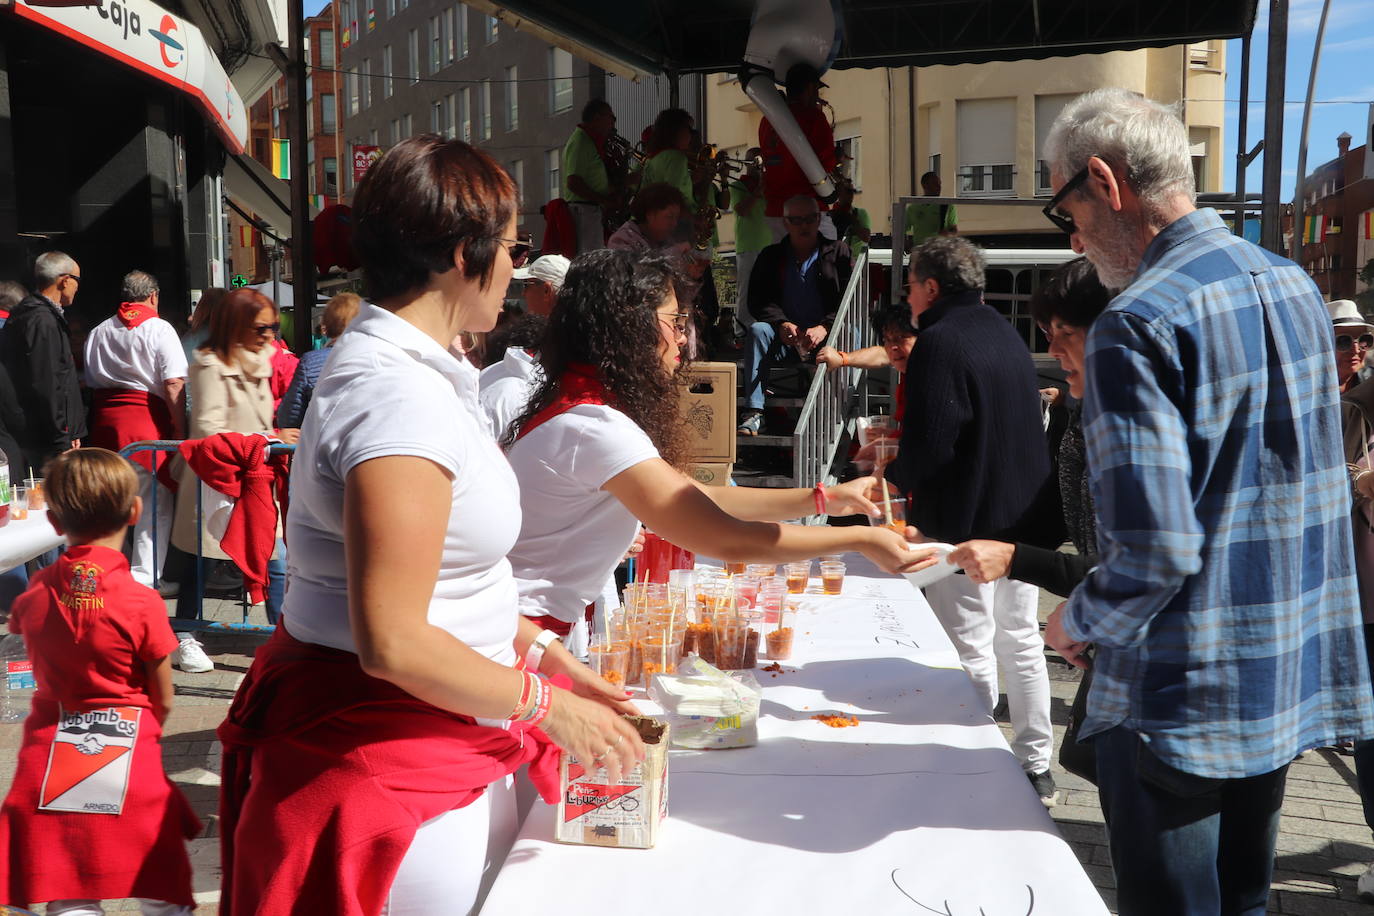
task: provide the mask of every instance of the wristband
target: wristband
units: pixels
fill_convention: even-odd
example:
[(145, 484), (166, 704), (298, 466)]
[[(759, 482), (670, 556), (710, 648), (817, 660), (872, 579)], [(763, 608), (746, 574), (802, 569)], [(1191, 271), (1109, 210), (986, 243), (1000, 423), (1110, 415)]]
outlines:
[(541, 690), (538, 702), (533, 713), (526, 721), (532, 726), (536, 726), (546, 719), (550, 711), (553, 687), (539, 678)]
[(821, 515), (827, 514), (828, 500), (823, 484), (817, 484), (813, 490), (813, 495), (816, 514)]
[(531, 698), (536, 688), (534, 675), (521, 671), (522, 685), (520, 697), (511, 714), (508, 718), (509, 721), (518, 721), (524, 718), (529, 710)]
[(839, 354), (841, 358), (842, 367), (848, 367), (850, 364), (849, 354), (845, 352), (841, 351)]
[(558, 639), (558, 635), (551, 630), (541, 630), (527, 649), (525, 656), (525, 666), (527, 671), (538, 672), (544, 655), (549, 645)]

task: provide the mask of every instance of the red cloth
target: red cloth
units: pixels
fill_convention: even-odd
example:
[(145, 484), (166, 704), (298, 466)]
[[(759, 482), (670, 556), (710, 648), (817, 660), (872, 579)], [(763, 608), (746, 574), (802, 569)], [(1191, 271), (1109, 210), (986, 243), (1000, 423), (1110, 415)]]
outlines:
[(278, 341), (273, 343), (273, 353), (271, 357), (271, 365), (273, 373), (270, 379), (270, 387), (273, 399), (273, 409), (274, 415), (291, 383), (300, 360), (286, 345)]
[(150, 319), (158, 316), (158, 310), (148, 302), (122, 302), (118, 308), (116, 314), (120, 322), (127, 328), (135, 328)]
[(218, 734), (224, 745), (221, 800), (223, 887), (219, 911), (226, 916), (301, 913), (300, 901), (309, 901), (309, 912), (342, 916), (374, 916), (380, 911), (395, 875), (420, 823), (476, 800), (489, 785), (528, 763), (530, 776), (546, 802), (557, 801), (559, 751), (540, 730), (517, 722), (510, 731), (477, 725), (471, 720), (417, 700), (393, 684), (364, 674), (354, 653), (299, 642), (281, 627), (258, 652)]
[[(816, 196), (816, 191), (769, 121), (765, 117), (759, 127), (759, 145), (765, 164), (763, 190), (765, 202), (765, 215), (769, 217), (782, 217), (785, 202), (795, 195)], [(817, 106), (789, 105), (799, 126), (827, 172), (833, 172), (837, 164), (833, 132), (825, 113)], [(829, 204), (818, 200), (821, 210), (829, 210)]]
[(566, 622), (547, 614), (537, 615), (527, 618), (542, 629), (551, 631), (564, 640), (571, 632), (573, 621)]
[(613, 403), (612, 397), (602, 381), (596, 368), (587, 364), (570, 363), (560, 381), (558, 393), (550, 404), (539, 411), (520, 429), (516, 437), (517, 441), (547, 421), (576, 406), (584, 404), (604, 405)]
[(351, 207), (341, 204), (335, 204), (326, 207), (315, 217), (311, 234), (313, 250), (313, 260), (318, 272), (323, 275), (336, 266), (345, 271), (355, 270), (361, 265), (352, 246), (352, 222)]
[(264, 435), (227, 432), (196, 440), (186, 440), (180, 447), (180, 452), (200, 480), (213, 489), (236, 501), (220, 546), (242, 571), (251, 602), (263, 602), (268, 562), (275, 550), (278, 515), (273, 486), (287, 475), (287, 459), (283, 455), (264, 460), (268, 440)]
[(38, 685), (18, 756), (15, 777), (0, 814), (0, 902), (16, 904), (71, 898), (117, 899), (139, 896), (192, 905), (191, 870), (184, 843), (201, 828), (184, 797), (163, 773), (159, 725), (150, 711), (141, 716), (122, 814), (112, 815), (37, 810), (60, 710), (85, 711), (113, 706), (151, 707), (144, 663), (166, 657), (178, 644), (156, 592), (135, 582), (121, 552), (84, 544), (70, 549), (54, 564), (36, 573), (29, 587), (13, 604), (9, 628), (25, 637)]
[[(147, 391), (128, 389), (94, 389), (89, 432), (87, 438), (87, 445), (118, 451), (132, 443), (150, 440), (168, 440), (177, 437), (169, 406), (163, 398)], [(145, 451), (131, 456), (130, 460), (157, 474), (161, 484), (174, 491), (178, 488), (171, 472), (171, 457), (169, 453)], [(151, 507), (145, 506), (145, 511), (151, 511)]]
[(544, 206), (545, 228), (540, 254), (556, 253), (572, 259), (577, 253), (576, 228), (568, 204), (561, 198), (554, 198)]

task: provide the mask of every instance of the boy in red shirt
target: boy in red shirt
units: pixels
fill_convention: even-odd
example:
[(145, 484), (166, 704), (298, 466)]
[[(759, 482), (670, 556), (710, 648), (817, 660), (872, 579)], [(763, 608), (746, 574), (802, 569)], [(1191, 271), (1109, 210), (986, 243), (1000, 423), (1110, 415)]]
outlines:
[(127, 460), (105, 449), (85, 448), (65, 452), (48, 463), (45, 484), (51, 525), (72, 544), (58, 562), (40, 571), (12, 607), (9, 630), (24, 637), (37, 685), (12, 786), (0, 810), (0, 902), (21, 905), (46, 900), (48, 914), (101, 914), (100, 899), (140, 897), (144, 916), (192, 913), (191, 869), (185, 844), (201, 827), (184, 797), (164, 774), (159, 740), (173, 694), (169, 655), (179, 645), (169, 626), (165, 605), (155, 591), (135, 582), (121, 550), (127, 530), (141, 514), (137, 479)]

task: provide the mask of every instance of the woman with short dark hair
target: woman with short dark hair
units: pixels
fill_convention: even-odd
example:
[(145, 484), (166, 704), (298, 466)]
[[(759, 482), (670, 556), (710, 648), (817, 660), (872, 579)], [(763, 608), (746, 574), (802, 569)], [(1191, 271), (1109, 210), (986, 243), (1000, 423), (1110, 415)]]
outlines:
[[(644, 252), (659, 251), (673, 247), (676, 243), (675, 234), (681, 221), (687, 214), (687, 203), (680, 192), (671, 185), (660, 183), (643, 187), (631, 205), (632, 218), (620, 226), (607, 240), (606, 247), (613, 249)], [(687, 245), (683, 243), (678, 247), (685, 252)]]
[(624, 697), (517, 613), (517, 588), (506, 557), (520, 529), (520, 498), (515, 477), (489, 433), (478, 405), (478, 371), (450, 349), (460, 332), (488, 332), (495, 324), (514, 269), (516, 188), (504, 170), (485, 153), (465, 143), (428, 135), (404, 140), (371, 168), (356, 191), (354, 246), (361, 260), (369, 299), (339, 341), (316, 386), (294, 463), (288, 532), (293, 556), (284, 624), (259, 652), (224, 726), (224, 912), (465, 913), (472, 909), (482, 880), (508, 850), (517, 826), (512, 775), (524, 763), (547, 800), (557, 798), (556, 747), (605, 765), (613, 782), (643, 758), (643, 742), (619, 713), (632, 710)]

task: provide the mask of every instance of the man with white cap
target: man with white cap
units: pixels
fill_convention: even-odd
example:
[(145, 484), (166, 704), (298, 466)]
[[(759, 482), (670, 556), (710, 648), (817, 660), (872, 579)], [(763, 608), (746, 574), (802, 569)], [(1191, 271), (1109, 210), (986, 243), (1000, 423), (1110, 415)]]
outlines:
[(1335, 355), (1338, 384), (1343, 395), (1362, 382), (1359, 373), (1365, 365), (1365, 358), (1374, 342), (1374, 329), (1360, 312), (1355, 302), (1343, 298), (1326, 303), (1332, 319), (1335, 338)]
[[(499, 438), (511, 422), (523, 409), (538, 378), (537, 354), (529, 349), (513, 346), (507, 349), (501, 361), (483, 369), (480, 375), (479, 400), (490, 422), (493, 435)], [(524, 281), (524, 299), (529, 314), (548, 316), (551, 312), (570, 264), (569, 258), (558, 254), (545, 254), (529, 264), (514, 271), (513, 279)]]

